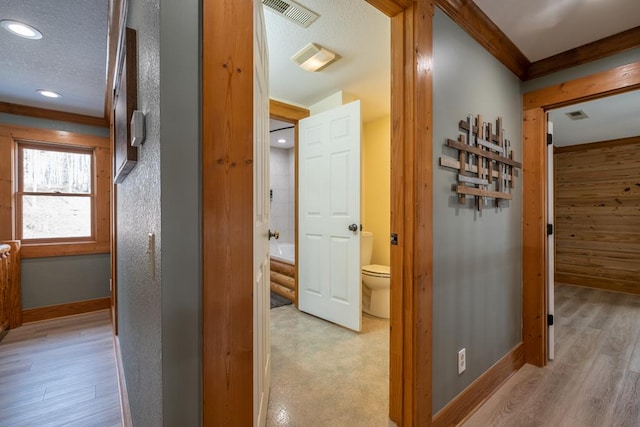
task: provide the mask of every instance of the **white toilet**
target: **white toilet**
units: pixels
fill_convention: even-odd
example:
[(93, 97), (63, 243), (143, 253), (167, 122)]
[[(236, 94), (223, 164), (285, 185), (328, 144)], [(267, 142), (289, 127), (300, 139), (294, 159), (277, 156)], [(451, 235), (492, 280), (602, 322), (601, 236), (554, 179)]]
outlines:
[(361, 245), (360, 249), (361, 261), (362, 295), (362, 311), (371, 315), (382, 318), (390, 318), (390, 267), (376, 264), (370, 264), (371, 260), (373, 244), (373, 233), (364, 231), (361, 234)]

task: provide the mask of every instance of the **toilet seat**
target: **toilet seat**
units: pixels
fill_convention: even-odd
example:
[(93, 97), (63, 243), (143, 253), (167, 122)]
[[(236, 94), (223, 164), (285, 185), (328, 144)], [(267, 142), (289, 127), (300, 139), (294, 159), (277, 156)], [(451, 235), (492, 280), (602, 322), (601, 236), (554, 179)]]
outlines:
[(390, 277), (390, 267), (383, 265), (371, 264), (373, 265), (366, 265), (361, 267), (362, 274), (373, 277), (388, 278)]

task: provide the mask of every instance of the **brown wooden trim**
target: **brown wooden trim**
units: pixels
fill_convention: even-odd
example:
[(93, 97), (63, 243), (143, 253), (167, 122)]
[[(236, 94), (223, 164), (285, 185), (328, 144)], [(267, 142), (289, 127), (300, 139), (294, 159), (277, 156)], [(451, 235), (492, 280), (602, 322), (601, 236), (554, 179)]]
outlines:
[(253, 421), (253, 262), (253, 176), (253, 2), (204, 0), (202, 6), (203, 61), (202, 104), (202, 239), (203, 261), (202, 283), (203, 317), (202, 323), (203, 343), (203, 425), (251, 425)]
[(122, 425), (125, 427), (132, 427), (133, 425), (130, 408), (123, 363), (121, 353), (121, 349), (118, 336), (114, 333), (113, 339), (117, 373), (118, 379), (118, 384), (120, 403)]
[(13, 240), (15, 236), (14, 211), (14, 199), (13, 194), (14, 190), (15, 158), (15, 145), (13, 140), (10, 136), (0, 134), (0, 224), (3, 224), (0, 228), (0, 240)]
[(100, 136), (82, 134), (72, 132), (33, 128), (14, 125), (0, 124), (0, 136), (7, 136), (17, 140), (40, 142), (45, 142), (51, 144), (58, 144), (72, 146), (110, 148), (109, 138)]
[[(403, 254), (404, 242), (400, 240), (399, 245), (390, 247), (391, 284), (390, 301), (390, 356), (389, 379), (389, 418), (398, 425), (402, 425), (403, 411), (403, 324), (404, 285)], [(391, 114), (390, 183), (392, 189), (403, 189), (404, 149), (404, 135), (405, 129), (403, 109), (404, 105), (404, 14), (391, 18)], [(401, 191), (392, 191), (390, 199), (390, 231), (404, 237), (404, 197)]]
[(22, 310), (23, 322), (26, 323), (73, 315), (106, 309), (110, 309), (110, 297), (102, 298), (48, 306)]
[(523, 205), (527, 207), (523, 211), (523, 285), (522, 332), (524, 345), (525, 361), (538, 366), (543, 366), (546, 362), (546, 269), (546, 226), (547, 220), (546, 207), (546, 144), (540, 143), (545, 139), (546, 125), (546, 113), (540, 108), (525, 111), (523, 121)]
[(640, 295), (640, 290), (637, 280), (632, 281), (617, 279), (611, 279), (603, 277), (584, 276), (579, 274), (559, 273), (555, 273), (555, 280), (558, 282), (576, 286), (599, 289), (634, 295)]
[(279, 101), (270, 99), (269, 106), (270, 110), (269, 113), (271, 118), (283, 121), (297, 124), (298, 121), (304, 118), (309, 117), (310, 111), (301, 107), (296, 106)]
[(5, 113), (39, 118), (53, 120), (76, 123), (91, 126), (104, 127), (108, 127), (108, 122), (102, 117), (96, 117), (47, 109), (27, 106), (4, 102), (0, 102), (0, 113)]
[(435, 0), (435, 4), (484, 48), (522, 80), (526, 77), (530, 62), (516, 46), (487, 16), (472, 0)]
[(67, 256), (110, 253), (110, 247), (109, 242), (93, 242), (41, 244), (33, 245), (23, 244), (22, 254), (22, 258), (39, 258), (48, 257)]
[(640, 26), (610, 36), (560, 53), (531, 63), (527, 71), (526, 81), (532, 79), (560, 71), (568, 68), (577, 66), (600, 59), (631, 49), (636, 48), (640, 46)]
[(569, 105), (575, 103), (603, 97), (640, 88), (640, 62), (636, 62), (591, 75), (523, 94), (523, 109), (531, 109), (541, 107), (548, 109)]
[(640, 136), (636, 136), (634, 137), (622, 138), (618, 139), (603, 141), (579, 144), (570, 146), (562, 147), (554, 147), (554, 153), (576, 152), (593, 149), (608, 148), (613, 147), (640, 143)]
[(388, 16), (393, 17), (403, 12), (407, 8), (411, 6), (416, 0), (365, 0), (370, 4)]
[(510, 351), (461, 392), (458, 396), (436, 414), (433, 421), (433, 426), (441, 427), (457, 425), (474, 412), (512, 375), (524, 365), (524, 357), (523, 344), (520, 343)]

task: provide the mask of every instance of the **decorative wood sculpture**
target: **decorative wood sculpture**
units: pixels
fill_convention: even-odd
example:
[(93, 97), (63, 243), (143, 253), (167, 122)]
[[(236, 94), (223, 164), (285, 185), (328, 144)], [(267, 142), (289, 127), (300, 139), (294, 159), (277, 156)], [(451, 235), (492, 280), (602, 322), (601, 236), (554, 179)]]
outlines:
[(462, 134), (458, 136), (458, 140), (447, 139), (446, 145), (458, 150), (458, 159), (446, 156), (440, 156), (440, 165), (457, 170), (458, 174), (457, 179), (458, 183), (455, 190), (459, 197), (460, 204), (466, 204), (466, 196), (474, 196), (476, 209), (481, 211), (485, 199), (494, 199), (496, 207), (506, 207), (506, 201), (512, 199), (511, 190), (514, 186), (516, 169), (522, 169), (522, 164), (514, 160), (510, 141), (504, 138), (504, 131), (502, 127), (502, 118), (498, 117), (495, 124), (495, 135), (493, 123), (484, 123), (480, 114), (476, 117), (469, 115), (466, 120), (460, 120), (459, 125)]

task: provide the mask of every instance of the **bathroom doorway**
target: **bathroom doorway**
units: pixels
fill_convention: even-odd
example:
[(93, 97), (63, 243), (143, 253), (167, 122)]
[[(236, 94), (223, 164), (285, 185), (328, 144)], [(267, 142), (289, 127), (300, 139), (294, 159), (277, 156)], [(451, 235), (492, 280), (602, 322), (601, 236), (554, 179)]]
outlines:
[[(388, 419), (389, 373), (389, 320), (377, 318), (363, 313), (363, 331), (358, 334), (299, 311), (292, 305), (271, 310), (272, 370), (272, 390), (267, 417), (267, 425), (278, 425), (286, 420), (294, 424), (303, 413), (306, 418), (328, 417), (326, 423), (345, 423), (351, 415), (360, 420), (367, 420), (374, 425), (382, 424)], [(382, 235), (389, 230), (390, 157), (390, 121), (388, 115), (363, 124), (362, 129), (361, 163), (362, 167), (361, 219), (365, 230), (374, 222), (373, 229)], [(271, 169), (273, 195), (271, 218), (277, 218), (282, 212), (277, 203), (291, 203), (283, 181), (292, 182), (288, 176), (293, 159), (294, 179), (297, 175), (297, 147), (290, 148), (288, 139), (292, 132), (296, 142), (297, 128), (289, 129), (297, 120), (287, 115), (286, 104), (271, 100), (271, 137), (274, 154)], [(297, 118), (301, 118), (310, 113), (303, 109), (296, 109)], [(293, 191), (294, 212), (297, 212), (297, 191)], [(384, 243), (388, 245), (385, 239), (380, 239), (379, 252), (384, 252)], [(379, 254), (371, 262), (383, 263)], [(283, 227), (283, 223), (275, 220), (273, 227)], [(351, 402), (359, 407), (351, 408), (344, 402)], [(328, 407), (316, 404), (320, 400), (327, 403)], [(282, 276), (276, 271), (275, 278), (279, 281)], [(293, 187), (297, 189), (297, 180), (293, 179)], [(294, 214), (294, 228), (298, 218)], [(283, 138), (287, 142), (277, 142)]]

